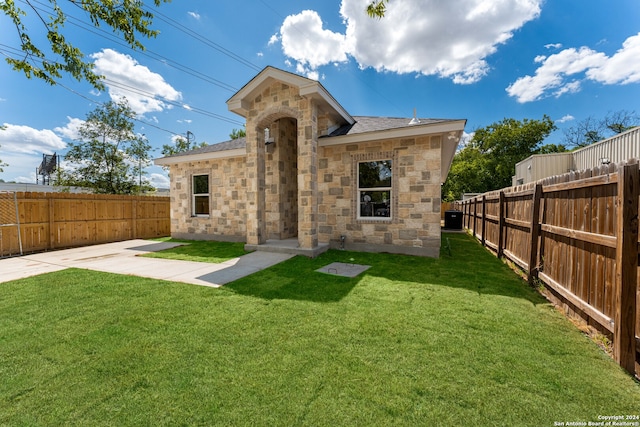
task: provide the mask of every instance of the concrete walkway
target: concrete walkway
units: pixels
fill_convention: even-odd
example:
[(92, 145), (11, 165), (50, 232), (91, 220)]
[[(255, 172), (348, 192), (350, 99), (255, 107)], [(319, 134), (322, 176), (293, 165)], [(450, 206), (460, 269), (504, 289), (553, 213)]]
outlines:
[(291, 254), (264, 252), (255, 252), (218, 264), (139, 257), (138, 255), (179, 246), (179, 243), (163, 242), (153, 242), (146, 240), (132, 240), (28, 255), (0, 260), (0, 283), (45, 273), (57, 271), (72, 267), (86, 269), (187, 283), (213, 287), (218, 287), (286, 260), (295, 256)]

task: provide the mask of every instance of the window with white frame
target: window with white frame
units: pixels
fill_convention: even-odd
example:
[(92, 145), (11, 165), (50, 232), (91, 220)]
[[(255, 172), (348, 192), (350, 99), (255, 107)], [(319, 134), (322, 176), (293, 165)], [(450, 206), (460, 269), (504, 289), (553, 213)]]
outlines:
[(392, 160), (386, 160), (358, 162), (358, 188), (357, 192), (359, 201), (358, 218), (363, 219), (388, 219), (392, 217), (391, 207), (392, 187)]
[(192, 198), (193, 216), (208, 216), (210, 212), (209, 177), (206, 173), (201, 175), (193, 175), (192, 180)]

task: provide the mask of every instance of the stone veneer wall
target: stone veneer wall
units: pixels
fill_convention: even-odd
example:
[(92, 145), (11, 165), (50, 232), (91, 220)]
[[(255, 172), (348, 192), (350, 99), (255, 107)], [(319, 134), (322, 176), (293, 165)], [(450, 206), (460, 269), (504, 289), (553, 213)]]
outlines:
[[(171, 235), (175, 238), (185, 238), (199, 240), (216, 240), (245, 242), (246, 238), (246, 193), (247, 181), (245, 177), (246, 162), (244, 157), (235, 157), (197, 162), (183, 163), (172, 165), (170, 170), (171, 180)], [(209, 174), (210, 204), (211, 213), (209, 217), (192, 217), (192, 202), (191, 197), (192, 175)]]
[(267, 146), (265, 157), (265, 195), (266, 229), (268, 239), (284, 239), (296, 237), (298, 232), (297, 158), (297, 131), (296, 122), (289, 118), (282, 118), (271, 125), (271, 135), (275, 137), (275, 143)]
[(317, 107), (314, 100), (301, 96), (298, 88), (280, 82), (274, 81), (253, 99), (249, 101), (246, 130), (247, 136), (247, 170), (246, 175), (248, 184), (247, 195), (247, 244), (262, 244), (269, 235), (266, 225), (268, 221), (267, 214), (266, 198), (260, 193), (260, 189), (266, 186), (266, 155), (263, 133), (264, 128), (283, 118), (293, 118), (297, 124), (297, 191), (298, 197), (297, 210), (298, 218), (297, 231), (300, 248), (308, 249), (315, 248), (318, 242), (317, 229), (317, 141), (318, 134), (317, 119)]
[[(441, 135), (414, 138), (396, 139), (375, 142), (321, 147), (319, 157), (319, 213), (318, 217), (319, 241), (337, 248), (340, 244), (340, 238), (344, 235), (347, 249), (381, 252), (393, 252), (438, 257), (440, 245), (440, 167)], [(392, 159), (392, 219), (357, 220), (357, 162)]]

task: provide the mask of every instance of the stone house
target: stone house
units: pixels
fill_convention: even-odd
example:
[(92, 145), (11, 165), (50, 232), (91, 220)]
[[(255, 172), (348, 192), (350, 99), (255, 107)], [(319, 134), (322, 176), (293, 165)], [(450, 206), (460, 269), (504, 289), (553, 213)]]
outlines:
[(364, 251), (388, 252), (438, 257), (440, 245), (440, 192), (467, 120), (367, 117), (351, 116), (319, 82), (268, 66), (227, 101), (228, 109), (246, 119), (246, 138), (224, 142), (158, 159), (154, 163), (169, 167), (171, 202), (171, 229), (173, 237), (244, 242), (252, 249), (286, 251), (314, 256), (330, 247)]

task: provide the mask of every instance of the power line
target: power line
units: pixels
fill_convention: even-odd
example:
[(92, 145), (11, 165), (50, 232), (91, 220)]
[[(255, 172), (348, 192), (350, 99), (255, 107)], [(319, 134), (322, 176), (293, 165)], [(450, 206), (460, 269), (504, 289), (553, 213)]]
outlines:
[[(182, 108), (185, 108), (185, 104), (159, 96), (138, 87), (131, 86), (121, 82), (105, 78), (104, 80), (109, 86), (136, 94), (150, 99), (159, 100), (165, 103)], [(197, 107), (190, 106), (186, 109), (190, 111), (232, 124), (237, 125), (243, 125), (243, 122)], [(21, 50), (11, 46), (0, 44), (0, 47), (6, 50), (0, 50), (6, 57), (13, 57), (12, 55), (20, 54)]]
[(144, 8), (162, 21), (191, 37), (212, 48), (243, 65), (256, 71), (260, 71), (263, 69), (248, 60), (205, 37), (183, 25), (155, 9), (151, 9), (147, 6), (143, 5)]
[[(171, 59), (158, 53), (148, 49), (142, 50), (136, 50), (127, 44), (123, 42), (117, 37), (107, 31), (72, 15), (65, 13), (66, 20), (69, 24), (103, 38), (113, 43), (123, 47), (137, 54), (143, 55), (197, 78), (231, 92), (235, 93), (238, 89), (231, 85)], [(53, 9), (49, 6), (37, 0), (31, 0), (32, 3), (36, 3), (42, 6), (42, 8), (37, 8), (31, 5), (35, 9), (43, 12), (52, 13)]]

